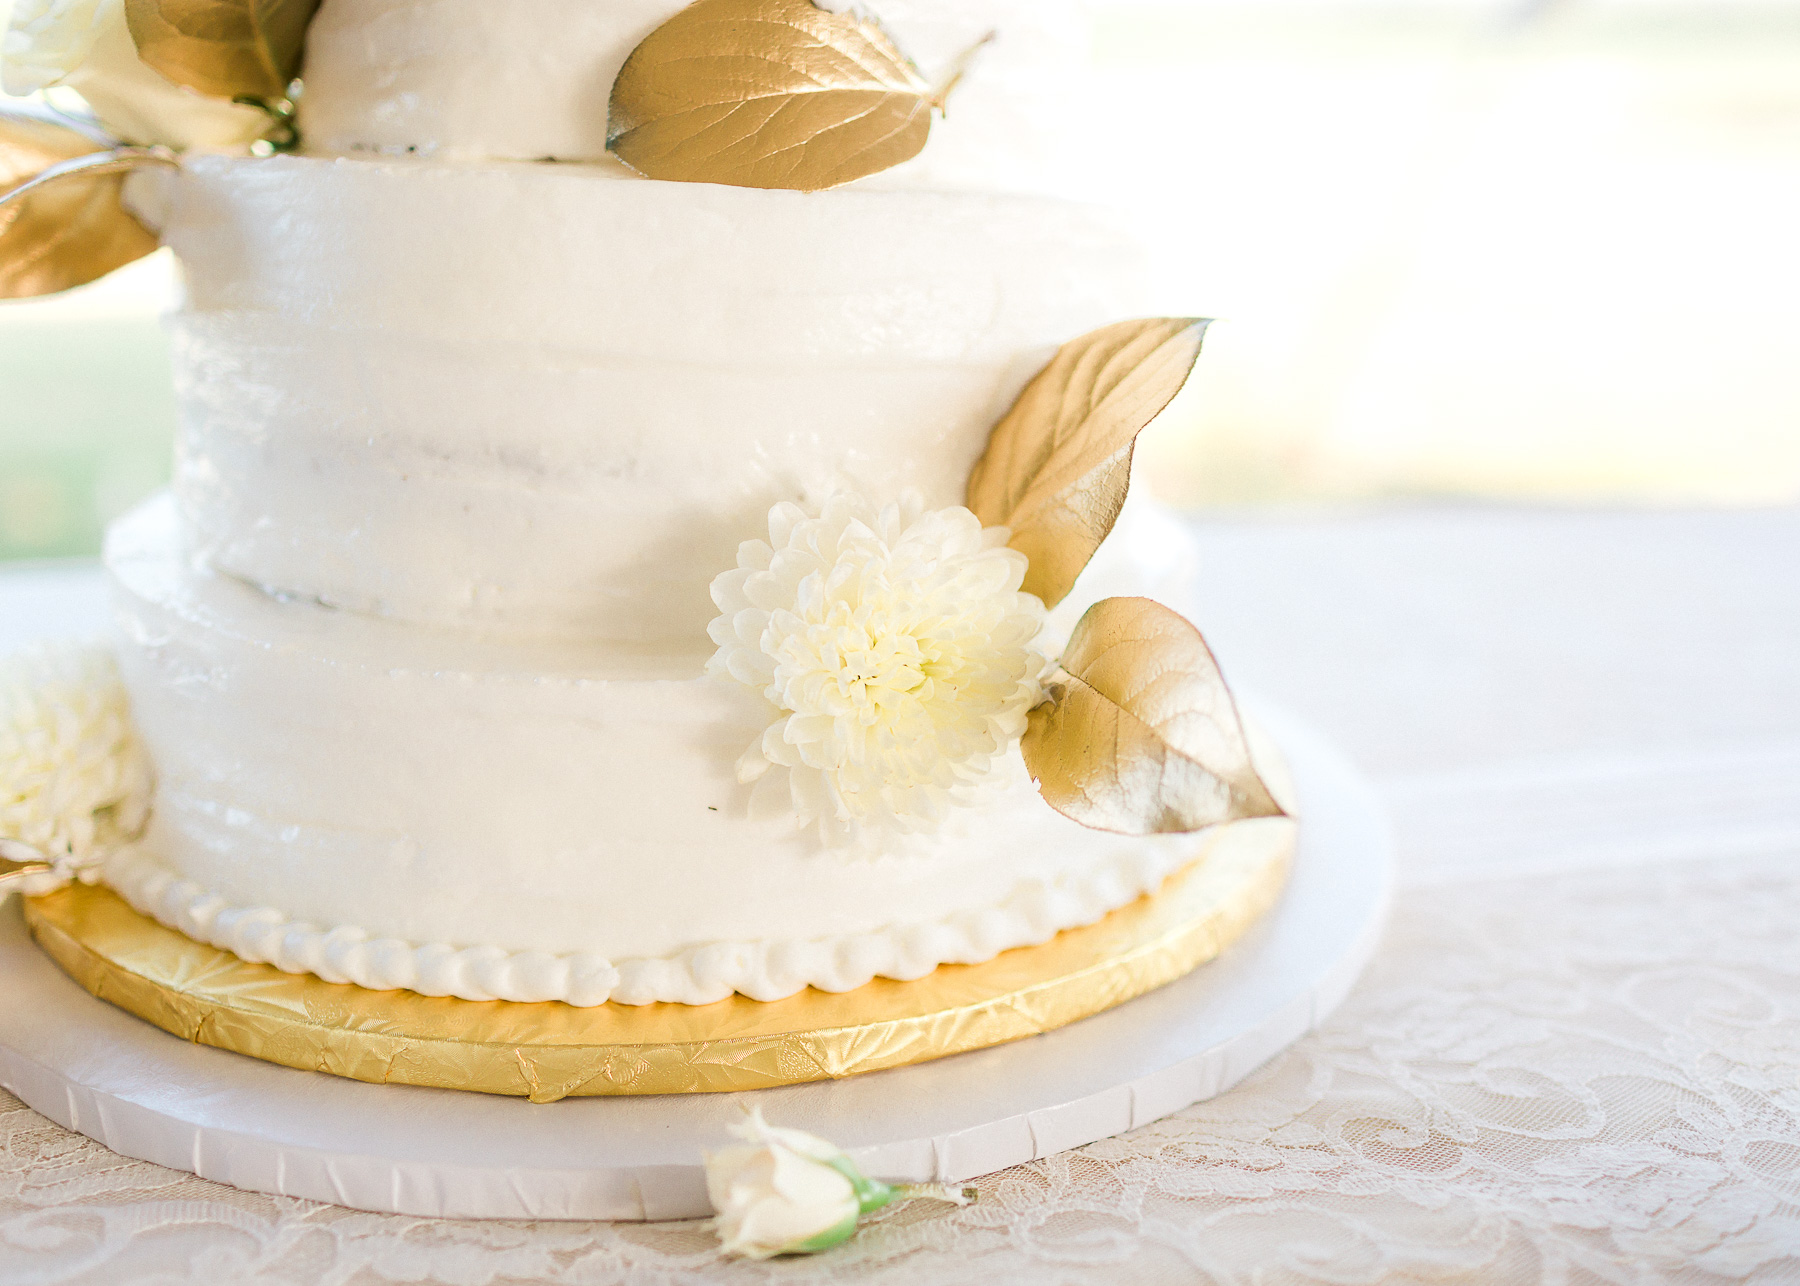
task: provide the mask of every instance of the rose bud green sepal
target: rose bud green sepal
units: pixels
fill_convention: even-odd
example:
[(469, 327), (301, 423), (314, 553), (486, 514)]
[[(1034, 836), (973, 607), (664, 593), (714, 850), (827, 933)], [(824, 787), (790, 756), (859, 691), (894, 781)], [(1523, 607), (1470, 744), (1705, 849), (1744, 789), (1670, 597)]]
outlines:
[(768, 1126), (758, 1107), (749, 1109), (747, 1120), (731, 1129), (746, 1144), (706, 1154), (707, 1189), (717, 1214), (715, 1223), (725, 1254), (761, 1259), (783, 1254), (813, 1253), (841, 1243), (853, 1234), (861, 1216), (899, 1199), (925, 1196), (965, 1205), (968, 1196), (934, 1185), (890, 1185), (863, 1175), (848, 1156), (827, 1141), (802, 1131)]

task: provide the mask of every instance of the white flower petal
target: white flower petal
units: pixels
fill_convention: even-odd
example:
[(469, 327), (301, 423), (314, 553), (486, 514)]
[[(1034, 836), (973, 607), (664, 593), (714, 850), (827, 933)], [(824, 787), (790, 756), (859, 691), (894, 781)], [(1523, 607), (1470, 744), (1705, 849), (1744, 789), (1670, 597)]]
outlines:
[(752, 568), (740, 567), (721, 572), (709, 584), (709, 593), (715, 605), (728, 615), (749, 605), (744, 588), (746, 582), (755, 572)]
[(723, 650), (718, 654), (724, 657), (726, 668), (731, 677), (748, 686), (758, 687), (766, 683), (769, 677), (767, 670), (757, 662), (753, 654), (749, 654), (740, 649)]
[(752, 570), (767, 570), (774, 555), (774, 548), (764, 541), (754, 540), (740, 543), (737, 557), (740, 568)]
[[(782, 502), (771, 508), (768, 518), (770, 544), (762, 546), (772, 555), (773, 549), (788, 545), (793, 531), (809, 517), (803, 508), (791, 502)], [(760, 566), (767, 567), (768, 563), (766, 557)]]
[(786, 582), (777, 570), (751, 572), (741, 583), (742, 602), (754, 608), (768, 612), (792, 602), (791, 593)]
[(749, 784), (762, 778), (772, 766), (767, 758), (761, 754), (760, 741), (747, 748), (739, 758), (736, 765), (736, 777), (739, 784)]
[(765, 772), (752, 785), (747, 810), (747, 816), (756, 821), (776, 821), (784, 818), (793, 819), (795, 814), (791, 785), (786, 772)]

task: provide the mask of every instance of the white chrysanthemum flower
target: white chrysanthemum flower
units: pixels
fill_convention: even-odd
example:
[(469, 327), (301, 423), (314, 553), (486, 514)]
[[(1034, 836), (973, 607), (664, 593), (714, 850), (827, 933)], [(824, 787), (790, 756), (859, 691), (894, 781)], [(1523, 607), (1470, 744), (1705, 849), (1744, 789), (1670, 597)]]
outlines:
[(152, 780), (148, 761), (134, 732), (127, 697), (110, 652), (96, 647), (39, 647), (0, 660), (0, 838), (26, 846), (67, 874), (100, 861), (112, 848), (135, 837), (148, 817)]
[(986, 528), (961, 506), (928, 512), (917, 493), (879, 511), (858, 496), (834, 495), (816, 515), (792, 503), (777, 504), (769, 514), (769, 539), (740, 546), (737, 568), (715, 578), (711, 593), (721, 612), (708, 631), (718, 647), (708, 669), (761, 691), (781, 714), (739, 761), (740, 781), (778, 781), (782, 773), (801, 826), (817, 825), (827, 842), (838, 842), (863, 829), (914, 831), (930, 829), (956, 805), (975, 802), (1004, 772), (1001, 760), (1016, 744), (1038, 699), (1044, 659), (1033, 646), (1045, 616), (1039, 599), (1020, 590), (1027, 559), (1007, 546), (1005, 528)]

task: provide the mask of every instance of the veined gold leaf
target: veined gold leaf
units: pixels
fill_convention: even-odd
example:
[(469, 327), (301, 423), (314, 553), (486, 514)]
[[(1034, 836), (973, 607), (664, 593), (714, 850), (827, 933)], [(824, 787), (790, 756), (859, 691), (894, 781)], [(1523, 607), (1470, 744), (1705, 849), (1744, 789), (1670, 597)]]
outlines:
[(1185, 832), (1236, 819), (1285, 815), (1254, 767), (1234, 700), (1203, 637), (1192, 625), (1174, 611), (1144, 598), (1111, 598), (1095, 604), (1078, 623), (1050, 689), (1051, 699), (1031, 711), (1021, 747), (1025, 761), (1049, 805), (1085, 826), (1129, 834)]
[(126, 148), (95, 152), (93, 142), (78, 132), (36, 117), (0, 112), (0, 298), (22, 298), (48, 294), (84, 284), (157, 249), (158, 241), (122, 204), (121, 190), (126, 171), (142, 164), (174, 164), (164, 149)]
[(966, 505), (987, 525), (1006, 525), (1013, 531), (1009, 544), (1027, 556), (1030, 565), (1022, 588), (1052, 606), (1061, 601), (1111, 530), (1126, 498), (1135, 439), (1180, 390), (1196, 362), (1208, 321), (1201, 319), (1148, 319), (1112, 324), (1065, 344), (1029, 384), (994, 430), (970, 477)]
[(126, 0), (127, 24), (141, 60), (173, 82), (213, 97), (281, 101), (300, 67), (306, 29), (321, 0)]
[(812, 191), (831, 188), (889, 168), (915, 156), (925, 144), (939, 96), (881, 28), (852, 12), (832, 13), (806, 0), (698, 0), (656, 29), (629, 56), (612, 88), (608, 148), (639, 173), (658, 179)]

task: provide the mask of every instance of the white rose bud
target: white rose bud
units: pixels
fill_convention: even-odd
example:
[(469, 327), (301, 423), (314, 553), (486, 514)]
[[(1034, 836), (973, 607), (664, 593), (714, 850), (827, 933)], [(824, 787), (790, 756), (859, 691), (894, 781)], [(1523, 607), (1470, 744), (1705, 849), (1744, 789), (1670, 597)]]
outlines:
[(126, 22), (123, 0), (12, 0), (10, 20), (0, 44), (0, 82), (8, 94), (24, 95), (62, 84), (81, 94), (104, 127), (123, 142), (209, 151), (241, 151), (268, 132), (274, 122), (261, 110), (206, 96), (174, 84), (139, 59)]
[(865, 1177), (848, 1156), (827, 1141), (798, 1130), (769, 1127), (758, 1108), (750, 1108), (747, 1120), (731, 1130), (748, 1144), (706, 1154), (708, 1192), (717, 1214), (716, 1225), (725, 1254), (761, 1259), (777, 1255), (816, 1252), (842, 1242), (854, 1233), (860, 1216), (900, 1198), (927, 1197), (966, 1205), (969, 1195), (934, 1185), (890, 1185)]

